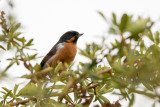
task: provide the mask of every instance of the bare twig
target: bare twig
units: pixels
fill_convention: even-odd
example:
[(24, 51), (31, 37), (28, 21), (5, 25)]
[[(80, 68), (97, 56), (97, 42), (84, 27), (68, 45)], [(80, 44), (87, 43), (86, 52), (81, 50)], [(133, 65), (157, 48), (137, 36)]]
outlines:
[(29, 63), (28, 65), (27, 62), (22, 56), (21, 54), (21, 61), (23, 61), (25, 67), (31, 72), (35, 83), (39, 82), (38, 81), (36, 76), (35, 75), (34, 73), (33, 75), (31, 64)]
[(25, 67), (30, 71), (32, 71), (32, 69), (30, 64), (27, 64), (25, 59), (21, 57), (21, 61), (23, 61)]
[(88, 86), (90, 86), (93, 82), (93, 81), (87, 85)]
[(108, 68), (110, 69), (103, 70), (98, 72), (98, 74), (102, 74), (111, 72), (112, 70), (112, 68)]
[(100, 83), (96, 83), (96, 84), (89, 86), (88, 85), (88, 89), (94, 88), (100, 85), (98, 84)]
[(20, 104), (24, 104), (29, 102), (30, 101), (37, 101), (37, 99), (35, 98), (30, 98), (25, 100), (14, 102), (12, 102), (4, 106), (5, 107), (16, 106)]

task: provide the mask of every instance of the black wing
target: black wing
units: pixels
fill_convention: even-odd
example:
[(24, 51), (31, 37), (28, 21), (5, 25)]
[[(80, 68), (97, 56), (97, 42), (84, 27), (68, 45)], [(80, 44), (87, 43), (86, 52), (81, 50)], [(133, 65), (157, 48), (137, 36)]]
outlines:
[(58, 43), (56, 43), (49, 52), (43, 59), (40, 64), (41, 66), (41, 70), (43, 68), (46, 63), (50, 58), (56, 54), (56, 47)]

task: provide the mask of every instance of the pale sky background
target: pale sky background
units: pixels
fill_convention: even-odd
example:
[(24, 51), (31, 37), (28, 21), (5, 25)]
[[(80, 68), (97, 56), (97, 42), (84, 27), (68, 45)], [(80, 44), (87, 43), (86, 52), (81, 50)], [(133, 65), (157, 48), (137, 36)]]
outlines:
[[(114, 12), (120, 17), (123, 13), (134, 14), (134, 17), (140, 15), (144, 17), (150, 16), (152, 20), (157, 21), (160, 19), (160, 0), (13, 0), (15, 4), (15, 7), (12, 12), (16, 15), (18, 21), (22, 23), (23, 28), (22, 30), (25, 37), (29, 39), (33, 37), (35, 46), (33, 47), (37, 49), (40, 56), (44, 56), (52, 47), (58, 40), (61, 35), (65, 32), (69, 30), (75, 30), (85, 34), (78, 40), (78, 47), (84, 49), (85, 43), (98, 42), (99, 44), (100, 38), (107, 30), (109, 25), (97, 14), (96, 10), (102, 11), (109, 20), (111, 17), (111, 13)], [(10, 71), (9, 73), (13, 80), (6, 80), (0, 82), (0, 87), (5, 86), (9, 88), (13, 88), (14, 84), (21, 81), (13, 79), (14, 77), (21, 76), (25, 72), (21, 72)], [(137, 99), (134, 107), (150, 107), (153, 102), (149, 99), (141, 96), (136, 96)], [(6, 0), (0, 0), (0, 9), (5, 9), (7, 5), (3, 2)], [(77, 62), (85, 60), (79, 55), (77, 55), (75, 61)], [(112, 96), (108, 99), (112, 101), (117, 101), (118, 97)], [(121, 107), (126, 107), (128, 101), (122, 101), (121, 103), (123, 106)], [(155, 26), (155, 30), (160, 30), (160, 24)], [(40, 63), (41, 59), (40, 59), (35, 62)], [(18, 70), (21, 71), (21, 68), (17, 67)], [(10, 55), (8, 52), (4, 55)], [(160, 107), (160, 104), (155, 106)]]

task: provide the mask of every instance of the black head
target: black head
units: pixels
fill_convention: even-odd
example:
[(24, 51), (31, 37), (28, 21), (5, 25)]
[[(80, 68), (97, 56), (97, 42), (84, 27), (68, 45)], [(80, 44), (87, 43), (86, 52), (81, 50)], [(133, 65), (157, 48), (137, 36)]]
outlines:
[(84, 34), (82, 32), (81, 34), (76, 31), (67, 31), (69, 32), (64, 33), (61, 37), (59, 41), (60, 42), (70, 42), (77, 43), (78, 38)]

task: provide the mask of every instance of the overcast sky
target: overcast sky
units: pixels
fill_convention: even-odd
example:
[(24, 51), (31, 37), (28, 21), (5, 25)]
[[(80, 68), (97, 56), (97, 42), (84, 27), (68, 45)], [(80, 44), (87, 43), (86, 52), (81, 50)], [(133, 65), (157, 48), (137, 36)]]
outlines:
[[(78, 47), (84, 49), (85, 43), (98, 42), (100, 37), (107, 31), (108, 25), (97, 13), (97, 11), (102, 11), (108, 19), (111, 17), (111, 13), (114, 12), (120, 17), (123, 13), (134, 14), (134, 17), (140, 15), (144, 17), (150, 16), (153, 21), (158, 21), (160, 17), (160, 5), (159, 0), (14, 0), (15, 7), (12, 12), (16, 15), (18, 21), (22, 22), (23, 28), (23, 34), (28, 38), (34, 38), (35, 48), (37, 49), (40, 56), (46, 54), (58, 40), (61, 35), (65, 32), (69, 30), (75, 30), (85, 34), (78, 40)], [(150, 107), (152, 103), (149, 99), (145, 98), (143, 100), (139, 98), (136, 102), (135, 107)], [(0, 9), (5, 9), (6, 7), (4, 0), (0, 0)], [(77, 54), (75, 61), (79, 61), (84, 60)], [(0, 87), (4, 85), (8, 82), (1, 82)], [(156, 29), (159, 31), (160, 25), (156, 25)], [(10, 87), (14, 86), (14, 82), (11, 82)], [(38, 64), (42, 60), (36, 60)], [(113, 98), (111, 101), (117, 100), (117, 98)], [(12, 75), (17, 75), (15, 73)], [(21, 75), (19, 72), (18, 75)], [(125, 102), (124, 103), (125, 106)]]

